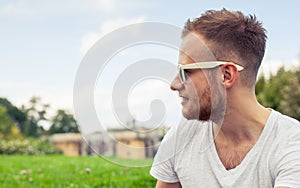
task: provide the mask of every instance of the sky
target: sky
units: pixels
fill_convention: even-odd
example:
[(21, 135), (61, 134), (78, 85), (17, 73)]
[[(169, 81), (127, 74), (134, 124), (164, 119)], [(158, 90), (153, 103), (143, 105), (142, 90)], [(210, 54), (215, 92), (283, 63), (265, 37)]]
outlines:
[[(61, 1), (55, 0), (0, 0), (0, 21), (1, 25), (0, 34), (0, 97), (5, 97), (18, 106), (27, 103), (32, 96), (40, 96), (43, 102), (50, 104), (52, 111), (59, 109), (66, 109), (73, 112), (73, 91), (76, 75), (81, 63), (89, 49), (100, 39), (116, 29), (130, 24), (146, 22), (156, 22), (170, 24), (182, 28), (187, 18), (195, 18), (206, 10), (225, 8), (231, 10), (240, 10), (246, 14), (255, 14), (263, 24), (267, 31), (268, 38), (266, 52), (262, 65), (262, 73), (267, 75), (271, 72), (275, 72), (281, 65), (290, 68), (299, 63), (300, 49), (300, 10), (300, 1), (292, 0), (283, 2), (271, 0), (258, 1), (216, 0), (175, 1), (167, 0), (163, 1), (129, 0), (65, 0)], [(146, 58), (159, 58), (176, 63), (178, 54), (175, 49), (152, 44), (144, 44), (126, 49), (112, 58), (111, 63), (99, 78), (95, 88), (95, 107), (99, 119), (106, 125), (115, 125), (119, 123), (115, 113), (112, 109), (111, 92), (114, 82), (126, 67), (131, 64), (121, 62), (137, 61)], [(168, 107), (167, 114), (164, 119), (166, 125), (179, 121), (180, 109), (180, 102), (176, 93), (170, 92), (168, 82), (157, 79), (151, 79), (137, 82), (128, 95), (129, 110), (136, 119), (144, 120), (151, 116), (150, 107), (152, 101), (158, 98)]]

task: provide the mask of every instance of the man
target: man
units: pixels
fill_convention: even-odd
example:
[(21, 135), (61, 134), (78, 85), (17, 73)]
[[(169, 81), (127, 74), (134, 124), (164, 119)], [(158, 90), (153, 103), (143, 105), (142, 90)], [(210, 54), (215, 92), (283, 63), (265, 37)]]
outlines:
[(155, 157), (150, 173), (158, 180), (156, 188), (191, 187), (270, 187), (300, 187), (300, 123), (296, 120), (286, 116), (274, 110), (263, 107), (257, 101), (255, 94), (255, 84), (258, 70), (264, 55), (266, 38), (265, 30), (255, 16), (244, 16), (240, 11), (232, 12), (224, 9), (219, 11), (207, 11), (198, 18), (192, 21), (188, 20), (183, 31), (181, 50), (179, 56), (179, 72), (171, 84), (171, 89), (177, 91), (182, 99), (182, 113), (187, 120), (183, 119), (180, 125), (171, 128), (164, 138)]

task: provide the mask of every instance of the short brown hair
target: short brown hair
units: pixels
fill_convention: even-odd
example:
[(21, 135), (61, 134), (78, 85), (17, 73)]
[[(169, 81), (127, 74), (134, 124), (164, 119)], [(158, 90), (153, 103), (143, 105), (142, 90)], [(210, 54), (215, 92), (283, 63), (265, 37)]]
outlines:
[(212, 10), (207, 11), (198, 18), (197, 18), (192, 21), (188, 20), (185, 25), (182, 35), (182, 37), (186, 36), (190, 32), (194, 32), (201, 35), (204, 38), (207, 45), (215, 56), (217, 60), (228, 61), (232, 61), (245, 67), (241, 76), (242, 83), (248, 87), (252, 87), (255, 85), (257, 73), (265, 52), (265, 45), (267, 37), (266, 34), (266, 30), (262, 27), (262, 23), (258, 21), (254, 15), (245, 16), (241, 11), (230, 11), (223, 9), (218, 11)]

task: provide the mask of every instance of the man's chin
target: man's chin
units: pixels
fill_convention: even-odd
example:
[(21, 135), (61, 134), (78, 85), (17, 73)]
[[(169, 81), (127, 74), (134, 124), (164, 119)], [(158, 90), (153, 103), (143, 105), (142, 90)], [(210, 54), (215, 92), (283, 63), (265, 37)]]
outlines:
[(204, 121), (208, 121), (210, 118), (210, 114), (206, 113), (208, 114), (199, 114), (199, 112), (197, 113), (191, 113), (191, 112), (184, 109), (182, 109), (182, 113), (185, 118), (189, 120), (195, 120)]
[(191, 120), (199, 120), (199, 113), (197, 116), (197, 113), (192, 113), (184, 109), (182, 109), (182, 114), (186, 119)]

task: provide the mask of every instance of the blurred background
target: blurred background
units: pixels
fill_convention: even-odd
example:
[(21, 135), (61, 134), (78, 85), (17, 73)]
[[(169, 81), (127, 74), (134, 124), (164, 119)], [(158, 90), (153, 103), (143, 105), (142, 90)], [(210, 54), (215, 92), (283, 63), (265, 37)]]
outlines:
[[(150, 159), (138, 164), (149, 165), (163, 136), (170, 126), (178, 122), (180, 118), (180, 102), (176, 93), (169, 90), (168, 82), (162, 82), (156, 79), (147, 80), (136, 84), (128, 96), (129, 108), (133, 116), (121, 122), (117, 119), (112, 108), (111, 101), (112, 87), (118, 75), (130, 64), (145, 58), (161, 58), (177, 65), (178, 51), (165, 46), (145, 45), (128, 48), (117, 54), (111, 61), (111, 67), (107, 67), (99, 77), (95, 89), (95, 107), (99, 120), (106, 130), (97, 129), (97, 125), (78, 125), (73, 108), (73, 87), (78, 67), (88, 51), (97, 41), (107, 34), (123, 26), (150, 21), (170, 24), (182, 28), (187, 19), (197, 17), (206, 10), (225, 8), (231, 10), (240, 10), (246, 14), (255, 14), (266, 29), (268, 37), (266, 52), (260, 71), (256, 88), (256, 92), (258, 99), (262, 104), (300, 120), (300, 21), (299, 2), (295, 0), (274, 2), (270, 0), (245, 2), (239, 1), (207, 1), (203, 0), (181, 1), (111, 0), (67, 0), (61, 1), (51, 0), (0, 0), (0, 7), (0, 126), (0, 151), (3, 161), (14, 161), (3, 156), (10, 155), (56, 155), (87, 156), (99, 154), (110, 157), (109, 161), (127, 166), (128, 159)], [(168, 108), (166, 117), (159, 126), (151, 127), (142, 125), (137, 122), (150, 118), (149, 103), (155, 99), (160, 99)], [(14, 166), (15, 170), (10, 166), (0, 165), (0, 171), (7, 172), (0, 179), (0, 183), (7, 186), (14, 181), (16, 186), (25, 184), (19, 184), (24, 178), (20, 173), (24, 169), (28, 176), (28, 166)], [(37, 174), (32, 173), (26, 179), (27, 184), (38, 180), (42, 184), (46, 182), (38, 174), (38, 167), (32, 167)], [(150, 184), (138, 185), (143, 187), (152, 186), (154, 182), (144, 169), (146, 175), (140, 178), (148, 179)], [(86, 126), (96, 127), (83, 135), (79, 132)], [(81, 174), (91, 174), (82, 164)], [(126, 170), (118, 169), (118, 175), (123, 176)], [(8, 179), (11, 173), (19, 174), (14, 179)], [(94, 182), (86, 176), (83, 182)], [(74, 186), (81, 186), (80, 182), (74, 182)], [(126, 159), (127, 162), (120, 162), (119, 159)], [(115, 177), (112, 172), (109, 177)], [(14, 160), (23, 160), (18, 157)], [(129, 147), (124, 148), (124, 144)], [(59, 180), (56, 185), (60, 185)]]

